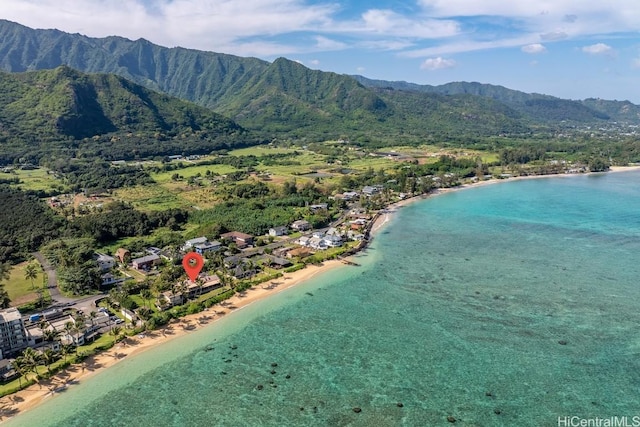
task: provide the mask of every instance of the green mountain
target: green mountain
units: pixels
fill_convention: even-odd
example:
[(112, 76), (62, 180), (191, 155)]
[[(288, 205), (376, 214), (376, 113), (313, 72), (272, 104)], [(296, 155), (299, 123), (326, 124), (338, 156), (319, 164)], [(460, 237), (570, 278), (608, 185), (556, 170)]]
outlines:
[(316, 140), (344, 137), (365, 143), (388, 144), (432, 139), (436, 140), (498, 135), (522, 136), (535, 132), (579, 125), (597, 126), (618, 121), (640, 123), (639, 107), (629, 103), (566, 100), (539, 94), (528, 94), (499, 86), (460, 82), (439, 86), (418, 85), (404, 82), (389, 82), (311, 70), (293, 61), (280, 58), (271, 63), (257, 59), (181, 48), (165, 48), (141, 39), (133, 41), (118, 37), (94, 38), (52, 30), (35, 30), (7, 21), (0, 20), (0, 68), (10, 72), (52, 68), (65, 65), (84, 72), (116, 74), (143, 86), (199, 104), (230, 118), (245, 128), (259, 133), (264, 140), (274, 137)]
[(492, 99), (518, 111), (525, 117), (541, 124), (568, 121), (576, 123), (600, 123), (611, 120), (634, 122), (640, 121), (640, 107), (626, 101), (606, 101), (589, 99), (582, 101), (567, 100), (547, 95), (527, 93), (506, 88), (498, 85), (484, 84), (476, 82), (454, 82), (436, 86), (413, 84), (415, 83), (378, 80), (372, 80), (362, 76), (352, 76), (359, 82), (369, 88), (383, 88), (427, 94), (456, 95), (469, 95)]
[(63, 65), (57, 69), (19, 73), (0, 73), (0, 163), (10, 162), (17, 158), (38, 159), (52, 152), (65, 152), (74, 156), (99, 156), (110, 160), (166, 155), (180, 153), (207, 153), (213, 150), (252, 143), (252, 137), (241, 127), (232, 121), (205, 108), (144, 88), (118, 76), (103, 74), (84, 74)]

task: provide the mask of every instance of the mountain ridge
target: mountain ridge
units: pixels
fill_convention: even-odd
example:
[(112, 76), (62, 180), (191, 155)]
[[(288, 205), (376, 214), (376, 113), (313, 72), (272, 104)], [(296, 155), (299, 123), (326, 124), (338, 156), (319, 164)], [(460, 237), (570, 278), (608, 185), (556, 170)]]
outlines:
[(73, 154), (72, 157), (93, 155), (112, 160), (165, 155), (185, 152), (194, 153), (208, 153), (213, 150), (256, 143), (258, 139), (236, 123), (206, 108), (143, 87), (114, 74), (85, 74), (65, 65), (51, 70), (42, 70), (19, 73), (0, 72), (0, 145), (3, 149), (0, 155), (0, 163), (9, 163), (18, 158), (37, 158), (53, 152)]
[[(628, 102), (587, 100), (583, 101), (565, 100), (548, 95), (528, 94), (503, 87), (472, 82), (454, 82), (439, 86), (419, 85), (414, 83), (381, 81), (310, 69), (285, 58), (279, 58), (271, 63), (258, 59), (177, 47), (169, 48), (156, 45), (144, 39), (133, 41), (117, 36), (95, 38), (53, 30), (36, 30), (0, 19), (0, 68), (11, 72), (67, 65), (88, 73), (110, 73), (119, 75), (145, 87), (185, 99), (229, 117), (245, 128), (258, 132), (264, 137), (327, 139), (345, 136), (370, 140), (372, 136), (389, 140), (400, 138), (415, 139), (434, 135), (434, 129), (447, 129), (446, 136), (455, 131), (456, 123), (476, 123), (482, 135), (523, 134), (546, 127), (550, 129), (576, 124), (594, 126), (617, 121), (640, 124), (640, 107)], [(482, 110), (488, 107), (499, 115), (495, 120)], [(426, 109), (429, 106), (451, 112), (447, 115)], [(475, 134), (470, 126), (464, 127), (466, 134)], [(440, 122), (422, 123), (426, 117)], [(420, 116), (411, 112), (420, 111)]]

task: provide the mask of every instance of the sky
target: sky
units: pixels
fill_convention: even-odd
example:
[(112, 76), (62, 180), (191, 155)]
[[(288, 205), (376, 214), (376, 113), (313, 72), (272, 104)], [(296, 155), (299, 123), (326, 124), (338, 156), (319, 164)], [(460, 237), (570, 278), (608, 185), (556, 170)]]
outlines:
[(135, 40), (141, 38), (166, 47), (178, 46), (273, 61), (280, 56), (295, 60), (310, 68), (345, 74), (360, 74), (368, 78), (436, 85), (456, 81), (472, 81), (494, 84), (531, 93), (541, 93), (569, 99), (599, 98), (640, 103), (640, 1), (636, 0), (378, 0), (15, 0), (1, 0), (0, 17), (33, 28), (52, 28), (93, 37), (116, 35)]

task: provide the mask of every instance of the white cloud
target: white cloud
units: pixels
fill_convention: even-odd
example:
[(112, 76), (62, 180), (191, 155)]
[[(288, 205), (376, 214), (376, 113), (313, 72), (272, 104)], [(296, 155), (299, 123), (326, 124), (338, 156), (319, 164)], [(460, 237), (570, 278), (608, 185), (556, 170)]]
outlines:
[(566, 33), (561, 31), (552, 31), (554, 32), (543, 33), (545, 34), (540, 34), (540, 36), (541, 40), (546, 41), (557, 41), (565, 39), (566, 39), (570, 36)]
[(640, 70), (640, 58), (636, 58), (634, 59), (633, 59), (631, 64), (632, 68), (639, 68)]
[[(73, 33), (77, 32), (93, 37), (104, 37), (110, 35), (117, 35), (133, 39), (144, 38), (165, 46), (181, 46), (212, 51), (228, 51), (237, 54), (248, 54), (271, 55), (277, 49), (279, 54), (297, 51), (294, 47), (281, 43), (270, 43), (264, 40), (277, 35), (323, 27), (330, 23), (337, 8), (335, 4), (307, 4), (302, 0), (247, 0), (243, 2), (224, 0), (201, 1), (197, 0), (2, 0), (0, 18), (11, 20), (35, 28), (56, 28)], [(260, 41), (256, 43), (246, 40), (253, 37), (261, 37)]]
[(335, 40), (322, 36), (315, 36), (316, 44), (316, 49), (319, 50), (326, 51), (337, 50), (341, 50), (347, 47), (345, 43)]
[(365, 67), (359, 66), (356, 69), (356, 71), (359, 73), (363, 73), (366, 69)]
[(320, 64), (320, 61), (316, 59), (312, 59), (314, 60), (310, 60), (309, 63), (310, 65), (317, 66)]
[(410, 18), (399, 14), (389, 10), (371, 9), (362, 14), (362, 26), (361, 30), (374, 33), (397, 36), (415, 38), (437, 38), (453, 36), (460, 32), (460, 26), (455, 20), (439, 20), (427, 18), (415, 17)]
[(456, 66), (456, 61), (451, 59), (447, 59), (440, 57), (434, 58), (428, 58), (420, 65), (420, 69), (432, 71), (442, 69), (451, 68)]
[(603, 43), (599, 43), (591, 45), (582, 47), (582, 51), (589, 54), (596, 55), (609, 55), (613, 53), (613, 51), (612, 47)]
[(546, 47), (543, 45), (539, 43), (533, 43), (535, 44), (531, 44), (523, 46), (522, 46), (521, 50), (525, 53), (532, 54), (537, 54), (546, 52)]

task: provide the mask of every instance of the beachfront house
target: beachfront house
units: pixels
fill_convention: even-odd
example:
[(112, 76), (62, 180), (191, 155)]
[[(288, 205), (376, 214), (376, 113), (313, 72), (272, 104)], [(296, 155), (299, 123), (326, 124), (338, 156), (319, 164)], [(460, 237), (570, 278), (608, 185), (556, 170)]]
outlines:
[(338, 247), (342, 245), (343, 241), (341, 237), (336, 235), (327, 235), (325, 236), (324, 236), (323, 240), (328, 247)]
[(381, 192), (382, 188), (382, 186), (376, 185), (372, 186), (366, 186), (362, 188), (362, 192), (365, 196), (370, 197), (377, 194)]

